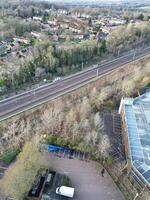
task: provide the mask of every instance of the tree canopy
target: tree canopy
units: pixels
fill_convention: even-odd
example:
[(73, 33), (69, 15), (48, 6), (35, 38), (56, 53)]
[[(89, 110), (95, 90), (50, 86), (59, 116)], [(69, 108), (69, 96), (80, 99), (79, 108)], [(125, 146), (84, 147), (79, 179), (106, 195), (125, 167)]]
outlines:
[(16, 161), (6, 172), (3, 179), (2, 179), (0, 183), (0, 187), (5, 196), (9, 196), (14, 198), (17, 200), (22, 200), (28, 192), (34, 182), (36, 176), (39, 170), (43, 165), (43, 161), (41, 153), (38, 150), (37, 146), (34, 145), (30, 143), (26, 143), (22, 151), (18, 156)]

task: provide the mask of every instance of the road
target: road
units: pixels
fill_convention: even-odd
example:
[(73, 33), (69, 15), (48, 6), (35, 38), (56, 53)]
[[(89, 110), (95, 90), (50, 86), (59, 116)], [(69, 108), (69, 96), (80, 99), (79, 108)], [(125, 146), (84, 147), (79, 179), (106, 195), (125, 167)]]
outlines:
[(150, 54), (150, 47), (147, 47), (147, 48), (134, 52), (128, 54), (117, 58), (108, 62), (105, 62), (97, 67), (88, 69), (84, 71), (65, 78), (60, 81), (54, 83), (48, 84), (46, 84), (33, 90), (28, 91), (18, 95), (13, 96), (4, 100), (0, 101), (0, 121), (1, 121), (18, 114), (32, 108), (37, 106), (48, 101), (56, 98), (68, 92), (80, 87), (84, 84), (86, 84), (91, 80), (97, 77), (100, 77), (105, 75), (109, 72), (113, 71), (115, 69), (119, 68), (124, 67), (125, 64), (130, 63), (137, 60), (142, 58)]

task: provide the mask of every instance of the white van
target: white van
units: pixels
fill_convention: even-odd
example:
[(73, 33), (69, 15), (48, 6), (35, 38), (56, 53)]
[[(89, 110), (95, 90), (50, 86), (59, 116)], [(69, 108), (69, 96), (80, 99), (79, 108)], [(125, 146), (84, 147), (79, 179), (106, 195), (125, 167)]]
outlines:
[(65, 186), (61, 186), (61, 187), (56, 188), (56, 194), (57, 194), (68, 197), (73, 198), (74, 194), (74, 190), (76, 189), (69, 187)]

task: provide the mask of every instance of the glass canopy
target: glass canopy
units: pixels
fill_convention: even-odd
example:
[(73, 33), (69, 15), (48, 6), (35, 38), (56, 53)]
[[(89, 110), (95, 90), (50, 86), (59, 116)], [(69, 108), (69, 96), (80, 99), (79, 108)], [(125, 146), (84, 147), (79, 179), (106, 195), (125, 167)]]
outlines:
[(146, 183), (144, 184), (148, 184), (150, 187), (150, 92), (145, 93), (145, 94), (134, 99), (126, 99), (124, 102), (125, 119), (128, 132), (128, 136), (129, 146), (130, 156), (129, 154), (133, 166)]

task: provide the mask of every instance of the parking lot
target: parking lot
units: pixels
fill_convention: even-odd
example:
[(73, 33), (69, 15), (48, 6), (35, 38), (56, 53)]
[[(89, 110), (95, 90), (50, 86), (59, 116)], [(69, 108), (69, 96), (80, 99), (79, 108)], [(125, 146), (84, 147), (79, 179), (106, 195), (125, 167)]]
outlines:
[(47, 151), (46, 149), (45, 155), (46, 159), (51, 167), (51, 171), (56, 171), (56, 174), (53, 180), (53, 184), (52, 185), (49, 189), (45, 191), (45, 194), (49, 196), (51, 200), (59, 200), (57, 199), (67, 200), (68, 198), (63, 197), (59, 195), (56, 195), (56, 188), (61, 186), (62, 185), (62, 177), (65, 175), (70, 178), (72, 187), (76, 188), (75, 189), (75, 194), (73, 199), (76, 200), (124, 200), (124, 197), (107, 172), (106, 171), (103, 178), (101, 175), (102, 166), (101, 165), (97, 163), (92, 161), (88, 161), (88, 154), (81, 153), (71, 149), (65, 148), (65, 149), (57, 151)]
[(52, 179), (51, 183), (48, 187), (46, 186), (45, 186), (42, 198), (42, 200), (68, 200), (68, 198), (60, 195), (56, 194), (56, 188), (61, 186), (63, 181), (63, 179), (65, 175), (63, 174), (62, 174), (55, 172), (51, 172), (52, 174)]
[(104, 178), (101, 176), (101, 172), (102, 166), (95, 162), (91, 161), (89, 162), (81, 160), (64, 158), (52, 157), (48, 154), (47, 155), (47, 161), (49, 158), (49, 162), (54, 164), (53, 165), (53, 169), (60, 173), (65, 174), (70, 177), (70, 178), (72, 182), (72, 186), (75, 187), (75, 193), (74, 200), (124, 200), (124, 198), (122, 194), (111, 178), (106, 171)]
[(113, 158), (115, 160), (121, 160), (119, 161), (125, 160), (124, 148), (122, 142), (122, 136), (121, 132), (122, 128), (121, 119), (120, 115), (117, 113), (105, 113), (104, 116), (104, 132), (108, 137), (111, 142), (111, 145), (109, 149), (109, 153)]

